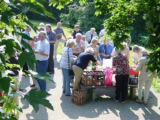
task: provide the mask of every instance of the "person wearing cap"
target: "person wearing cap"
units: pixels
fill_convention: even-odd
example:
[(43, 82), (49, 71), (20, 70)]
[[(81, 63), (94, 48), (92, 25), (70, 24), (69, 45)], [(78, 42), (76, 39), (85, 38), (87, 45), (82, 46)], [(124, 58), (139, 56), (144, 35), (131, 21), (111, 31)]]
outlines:
[(73, 29), (71, 36), (72, 35), (74, 39), (76, 38), (76, 34), (79, 33), (81, 33), (83, 36), (83, 33), (81, 29), (79, 29), (79, 25), (75, 25), (74, 27), (74, 31)]
[[(127, 43), (123, 42), (122, 44), (123, 46), (123, 50), (121, 51), (121, 55), (122, 54), (126, 56), (127, 56), (128, 60), (129, 58), (130, 51), (128, 47), (127, 48)], [(111, 54), (112, 57), (118, 56), (117, 55), (115, 51), (116, 48), (114, 48)]]
[[(54, 45), (54, 57), (56, 60), (57, 56), (57, 50), (59, 43), (60, 42), (64, 43), (64, 45), (67, 39), (64, 32), (62, 27), (61, 26), (61, 22), (59, 22), (57, 23), (57, 27), (58, 28), (54, 29), (54, 31), (56, 34), (56, 43)], [(62, 34), (63, 35), (65, 39), (62, 38)]]
[(104, 27), (100, 32), (99, 35), (101, 38), (101, 43), (102, 43), (104, 39), (104, 35), (108, 32), (105, 30), (105, 24)]
[[(48, 65), (48, 61), (50, 54), (50, 45), (47, 39), (46, 38), (46, 33), (44, 31), (40, 31), (38, 37), (39, 41), (35, 43), (37, 44), (34, 46), (36, 46), (34, 51), (36, 59), (38, 63), (36, 66), (36, 70), (38, 73), (42, 73), (46, 74)], [(42, 90), (46, 91), (46, 81), (44, 80), (38, 79), (37, 81), (39, 85), (41, 91)]]
[[(148, 62), (147, 57), (149, 55), (148, 50), (147, 52), (146, 50), (142, 52), (142, 57), (140, 58), (137, 66), (134, 70), (137, 72), (139, 71), (138, 82), (138, 100), (137, 98), (136, 102), (141, 103), (147, 104), (149, 93), (152, 83), (154, 77), (155, 79), (157, 76), (157, 75), (152, 73), (151, 75), (151, 71), (148, 70), (147, 72), (147, 68), (146, 66)], [(143, 86), (145, 86), (144, 95), (144, 99), (142, 102), (142, 96)]]
[(147, 50), (143, 47), (136, 45), (135, 44), (132, 48), (134, 61), (133, 62), (137, 65), (139, 60), (142, 56), (142, 52)]
[(100, 60), (103, 61), (103, 59), (110, 59), (111, 58), (111, 54), (113, 50), (113, 45), (112, 47), (109, 43), (108, 45), (110, 38), (106, 38), (105, 40), (104, 38), (104, 43), (99, 46), (99, 48)]
[(86, 39), (90, 45), (92, 38), (94, 38), (96, 35), (97, 37), (97, 34), (95, 30), (97, 30), (95, 28), (91, 28), (90, 31), (86, 32), (85, 37), (86, 35)]

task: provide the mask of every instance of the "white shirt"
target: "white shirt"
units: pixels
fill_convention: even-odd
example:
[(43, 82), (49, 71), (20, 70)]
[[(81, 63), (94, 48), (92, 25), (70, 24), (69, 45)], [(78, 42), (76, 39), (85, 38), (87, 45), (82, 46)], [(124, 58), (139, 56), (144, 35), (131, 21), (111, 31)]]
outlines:
[(43, 56), (39, 54), (35, 54), (36, 60), (43, 61), (50, 59), (49, 58), (50, 50), (50, 46), (49, 42), (45, 39), (44, 40), (36, 42), (35, 45), (35, 51), (36, 51), (47, 54), (49, 56)]
[(88, 44), (88, 42), (86, 41), (84, 41), (85, 46), (85, 50), (87, 48)]
[[(101, 38), (101, 42), (103, 42), (103, 38), (104, 34), (106, 34), (107, 31), (104, 29), (102, 29), (99, 34), (99, 35)], [(103, 35), (103, 36), (102, 37), (102, 35)]]
[(140, 52), (138, 53), (133, 52), (135, 53), (133, 53), (134, 61), (136, 64), (137, 64), (139, 60), (142, 56), (142, 52), (146, 50), (145, 49), (144, 47), (140, 47)]

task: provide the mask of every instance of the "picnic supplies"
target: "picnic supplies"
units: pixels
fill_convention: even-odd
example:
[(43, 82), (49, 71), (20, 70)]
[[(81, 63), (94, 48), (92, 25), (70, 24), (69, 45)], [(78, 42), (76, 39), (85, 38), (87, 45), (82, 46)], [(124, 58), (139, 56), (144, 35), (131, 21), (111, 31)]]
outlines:
[(105, 83), (104, 79), (105, 81), (105, 75), (103, 71), (93, 71), (93, 81), (95, 86), (104, 86), (105, 85), (104, 81)]
[(133, 68), (135, 67), (130, 67), (129, 74), (130, 75), (138, 75), (139, 73), (140, 72), (135, 72)]
[(116, 82), (115, 75), (117, 74), (113, 74), (112, 77), (112, 85), (115, 86), (116, 86)]
[(72, 103), (76, 104), (77, 105), (83, 105), (87, 102), (86, 101), (87, 92), (83, 91), (79, 89), (80, 90), (73, 90), (72, 94), (72, 98), (71, 99)]
[(138, 77), (130, 77), (129, 80), (129, 84), (136, 85), (138, 85)]
[(104, 70), (105, 76), (105, 85), (107, 86), (111, 86), (112, 84), (112, 79), (113, 71), (110, 67), (106, 67), (105, 72)]
[(85, 86), (92, 86), (93, 84), (93, 72), (91, 71), (84, 71), (82, 75), (82, 84)]
[(106, 68), (107, 67), (112, 68), (112, 58), (110, 59), (103, 59), (103, 64), (102, 66), (105, 70)]

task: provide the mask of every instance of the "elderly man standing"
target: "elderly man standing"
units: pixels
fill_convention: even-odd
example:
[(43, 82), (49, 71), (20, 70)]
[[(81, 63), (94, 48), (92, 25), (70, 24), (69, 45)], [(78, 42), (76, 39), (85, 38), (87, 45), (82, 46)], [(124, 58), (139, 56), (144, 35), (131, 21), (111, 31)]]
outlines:
[[(57, 54), (57, 50), (59, 43), (60, 42), (65, 43), (66, 41), (67, 40), (63, 30), (61, 27), (61, 23), (59, 22), (57, 23), (57, 27), (58, 28), (54, 29), (54, 31), (56, 34), (56, 42), (54, 46), (54, 56), (56, 60)], [(62, 39), (62, 35), (63, 35), (66, 40)]]
[(56, 41), (56, 36), (55, 32), (52, 31), (51, 26), (52, 25), (48, 24), (46, 26), (47, 35), (49, 39), (50, 47), (50, 51), (48, 63), (48, 70), (47, 70), (50, 74), (54, 74), (54, 61), (53, 57), (54, 49), (54, 45)]
[(87, 32), (85, 36), (86, 36), (86, 39), (90, 45), (92, 38), (93, 38), (98, 35), (97, 34), (95, 31), (95, 28), (91, 28), (90, 31)]
[(104, 40), (104, 44), (100, 45), (99, 48), (100, 56), (100, 60), (103, 61), (103, 59), (110, 59), (111, 57), (111, 55), (113, 48), (114, 47), (109, 44), (109, 38), (108, 38)]
[(76, 35), (76, 39), (75, 40), (76, 44), (74, 48), (73, 49), (73, 53), (76, 57), (77, 56), (81, 53), (84, 52), (85, 48), (85, 44), (83, 40), (82, 39), (82, 34), (81, 33), (77, 33)]
[[(48, 62), (50, 50), (50, 46), (49, 42), (45, 39), (46, 37), (46, 33), (44, 31), (40, 31), (39, 35), (38, 36), (39, 41), (37, 43), (36, 41), (36, 46), (34, 51), (36, 58), (36, 59), (38, 63), (36, 66), (36, 70), (38, 73), (42, 73), (46, 74), (48, 65)], [(47, 81), (38, 79), (37, 81), (39, 85), (40, 89), (41, 90), (47, 91), (46, 90), (46, 82)]]

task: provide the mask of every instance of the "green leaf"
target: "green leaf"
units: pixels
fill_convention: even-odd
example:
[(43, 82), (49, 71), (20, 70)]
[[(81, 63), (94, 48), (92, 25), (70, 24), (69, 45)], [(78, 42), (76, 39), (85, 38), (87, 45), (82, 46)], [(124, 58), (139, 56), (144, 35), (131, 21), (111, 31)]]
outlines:
[(17, 50), (21, 50), (20, 45), (13, 39), (3, 39), (1, 43), (0, 44), (1, 45), (5, 45), (6, 46), (5, 51), (6, 54), (7, 52), (10, 57), (15, 53), (15, 49), (13, 48), (19, 49)]
[(25, 63), (27, 63), (30, 69), (31, 67), (32, 71), (34, 68), (34, 64), (38, 62), (35, 60), (35, 55), (29, 52), (23, 51), (20, 55), (18, 61), (21, 67), (23, 67)]
[(21, 43), (25, 49), (28, 49), (30, 53), (31, 52), (33, 55), (33, 51), (30, 45), (23, 40), (21, 40)]
[(16, 32), (18, 34), (22, 36), (22, 38), (29, 40), (33, 40), (34, 39), (23, 33), (17, 32)]
[(27, 95), (25, 95), (24, 99), (26, 99), (32, 106), (37, 113), (39, 109), (39, 104), (40, 104), (52, 110), (53, 110), (53, 107), (47, 99), (46, 101), (46, 97), (50, 95), (50, 94), (45, 91), (39, 90), (41, 91), (37, 91), (33, 89), (32, 90), (31, 89)]
[(22, 108), (20, 108), (17, 104), (15, 107), (17, 111), (18, 111), (22, 113), (23, 112)]
[(10, 83), (11, 79), (8, 77), (4, 77), (0, 79), (0, 85), (2, 89), (2, 91), (3, 89), (5, 93), (8, 94), (9, 89), (10, 87)]
[(16, 91), (13, 91), (9, 94), (12, 95), (18, 96), (22, 98), (24, 97)]
[(5, 64), (5, 56), (4, 55), (0, 53), (0, 58), (3, 64)]
[(39, 73), (38, 75), (38, 73), (31, 70), (29, 70), (29, 72), (32, 76), (33, 77), (36, 79), (39, 79), (44, 80), (48, 82), (52, 82), (55, 83), (52, 79), (51, 80), (49, 75), (43, 73)]

